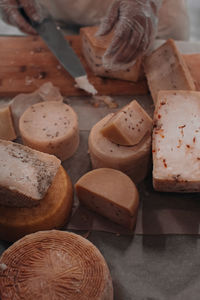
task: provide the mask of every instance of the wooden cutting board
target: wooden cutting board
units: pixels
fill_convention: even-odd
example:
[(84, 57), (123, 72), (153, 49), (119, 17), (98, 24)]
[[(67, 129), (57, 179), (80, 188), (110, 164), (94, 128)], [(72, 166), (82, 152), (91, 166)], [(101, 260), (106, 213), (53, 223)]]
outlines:
[[(66, 96), (72, 96), (87, 95), (85, 92), (74, 87), (74, 80), (63, 68), (41, 39), (38, 37), (27, 36), (29, 37), (0, 37), (0, 97), (14, 96), (15, 95), (24, 92), (32, 92), (45, 82), (51, 81), (54, 85), (59, 87), (62, 94)], [(73, 48), (82, 62), (87, 72), (89, 79), (98, 91), (100, 95), (139, 95), (148, 93), (148, 88), (145, 80), (136, 83), (118, 80), (106, 79), (94, 76), (87, 65), (81, 51), (81, 43), (80, 36), (71, 36), (67, 38)]]

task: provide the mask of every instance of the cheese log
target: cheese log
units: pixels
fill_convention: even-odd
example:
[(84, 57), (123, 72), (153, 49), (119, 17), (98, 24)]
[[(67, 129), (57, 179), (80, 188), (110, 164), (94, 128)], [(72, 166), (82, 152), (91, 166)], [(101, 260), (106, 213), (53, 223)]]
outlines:
[(173, 40), (169, 40), (157, 49), (149, 56), (145, 59), (144, 64), (144, 68), (150, 90), (154, 103), (158, 102), (157, 101), (158, 92), (161, 90), (196, 90), (195, 85), (191, 75), (182, 55), (179, 52)]
[(111, 168), (120, 170), (125, 173), (133, 179), (133, 181), (137, 183), (143, 180), (146, 176), (149, 169), (150, 164), (151, 140), (151, 134), (147, 134), (140, 143), (134, 146), (122, 146), (113, 143), (108, 139), (103, 136), (101, 131), (104, 126), (114, 114), (109, 114), (97, 123), (91, 130), (88, 141), (90, 158), (91, 160), (93, 169), (100, 168)]
[(200, 192), (200, 92), (184, 91), (161, 91), (159, 94), (154, 117), (155, 127), (153, 131), (153, 183), (155, 190), (167, 192)]
[(7, 104), (4, 103), (0, 105), (0, 139), (9, 140), (11, 141), (16, 139), (16, 134), (14, 129), (13, 122), (11, 114), (10, 107), (9, 103)]
[(21, 136), (24, 144), (34, 149), (51, 154), (55, 155), (63, 161), (63, 160), (67, 159), (73, 155), (77, 149), (79, 144), (79, 136), (78, 119), (77, 115), (73, 109), (68, 105), (61, 102), (50, 101), (50, 102), (38, 103), (28, 108), (20, 118), (19, 127)]
[(54, 300), (58, 299), (75, 300), (113, 300), (113, 289), (111, 276), (105, 260), (100, 252), (91, 242), (80, 236), (73, 233), (55, 230), (50, 231), (42, 231), (35, 233), (29, 235), (16, 242), (5, 251), (0, 259), (0, 264), (8, 267), (0, 272), (0, 294), (2, 300), (9, 300), (13, 299), (18, 300), (26, 299), (28, 300), (43, 299)]
[(11, 106), (10, 106), (16, 132), (17, 132), (18, 136), (20, 135), (19, 126), (19, 120), (22, 115), (25, 111), (28, 108), (32, 105), (45, 101), (63, 101), (63, 96), (59, 93), (59, 89), (52, 84), (51, 82), (47, 82), (42, 85), (39, 89), (32, 93), (23, 94), (23, 93), (18, 95), (12, 99), (12, 101)]
[(199, 73), (200, 67), (200, 53), (195, 53), (197, 54), (191, 54), (183, 55), (185, 61), (191, 74), (195, 84), (197, 92), (198, 91), (200, 91), (200, 71)]
[(8, 241), (14, 241), (26, 235), (27, 234), (35, 232), (39, 230), (49, 230), (55, 228), (60, 228), (65, 225), (69, 217), (71, 211), (73, 200), (73, 190), (71, 180), (61, 165), (55, 177), (44, 198), (39, 202), (38, 206), (33, 207), (29, 208), (18, 208), (12, 207), (0, 206), (0, 239)]
[(102, 61), (103, 56), (105, 52), (109, 45), (110, 45), (113, 33), (102, 37), (98, 37), (95, 35), (99, 27), (84, 27), (86, 28), (81, 28), (80, 33), (81, 33), (83, 53), (86, 60), (89, 66), (94, 73), (96, 75), (104, 77), (115, 78), (130, 81), (136, 82), (143, 77), (142, 59), (140, 57), (134, 65), (123, 65), (122, 69), (115, 70), (107, 69), (103, 66)]
[(116, 144), (128, 146), (133, 146), (139, 143), (147, 133), (151, 134), (152, 126), (152, 120), (144, 110), (138, 103), (138, 102), (134, 100), (124, 107), (113, 116), (104, 126), (101, 131), (102, 134), (112, 142)]
[(17, 207), (30, 207), (39, 204), (39, 201), (44, 197), (54, 178), (59, 168), (61, 161), (54, 156), (39, 152), (19, 144), (7, 141), (0, 140), (0, 163), (1, 167), (0, 178), (0, 204)]
[(101, 168), (89, 172), (82, 176), (77, 182), (75, 186), (77, 195), (80, 202), (85, 205), (92, 210), (102, 215), (115, 222), (132, 230), (135, 225), (136, 219), (139, 203), (139, 195), (136, 187), (132, 180), (125, 174), (120, 171), (113, 169), (105, 168)]

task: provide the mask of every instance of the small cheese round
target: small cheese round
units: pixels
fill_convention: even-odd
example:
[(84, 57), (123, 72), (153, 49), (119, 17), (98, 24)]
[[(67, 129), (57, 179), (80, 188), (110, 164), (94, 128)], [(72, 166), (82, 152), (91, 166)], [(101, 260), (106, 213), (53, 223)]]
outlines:
[(21, 117), (19, 123), (19, 127), (21, 136), (24, 144), (37, 150), (51, 154), (53, 154), (63, 161), (67, 159), (73, 155), (77, 149), (79, 144), (79, 136), (78, 119), (77, 115), (73, 109), (68, 105), (61, 102), (55, 101), (50, 101), (33, 105), (26, 110)]
[(18, 300), (25, 299), (29, 300), (42, 299), (51, 300), (56, 299), (79, 300), (113, 300), (113, 289), (111, 276), (105, 260), (100, 252), (91, 242), (76, 234), (57, 230), (43, 231), (28, 235), (15, 243), (4, 252), (0, 259), (0, 265), (6, 266), (0, 270), (0, 294), (2, 300), (8, 300), (13, 299)]
[(89, 152), (92, 164), (93, 169), (100, 168), (111, 168), (120, 170), (128, 175), (132, 178), (135, 183), (141, 182), (146, 176), (149, 169), (150, 164), (151, 152), (151, 135), (149, 132), (141, 141), (141, 142), (134, 146), (122, 146), (114, 143), (102, 135), (102, 129), (104, 126), (113, 115), (114, 114), (109, 114), (101, 120), (96, 124), (92, 127), (89, 137)]
[(71, 180), (64, 169), (61, 165), (50, 187), (47, 192), (46, 196), (41, 200), (37, 206), (30, 208), (18, 208), (12, 207), (0, 206), (0, 239), (10, 241), (14, 241), (22, 237), (27, 234), (35, 232), (39, 230), (47, 230), (55, 228), (59, 228), (63, 226), (67, 221), (71, 211), (73, 200), (73, 190)]

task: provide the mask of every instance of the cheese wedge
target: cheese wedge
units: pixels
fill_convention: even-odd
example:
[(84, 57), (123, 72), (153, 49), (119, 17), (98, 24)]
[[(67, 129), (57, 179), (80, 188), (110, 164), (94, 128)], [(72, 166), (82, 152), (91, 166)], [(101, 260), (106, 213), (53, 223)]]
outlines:
[(0, 139), (2, 139), (10, 141), (17, 139), (15, 138), (17, 137), (14, 129), (13, 122), (11, 114), (10, 107), (9, 103), (4, 103), (0, 105)]
[(0, 272), (0, 292), (2, 300), (13, 299), (18, 300), (25, 299), (29, 300), (42, 299), (55, 300), (55, 299), (78, 300), (113, 300), (113, 289), (111, 276), (105, 260), (100, 252), (91, 242), (80, 236), (73, 233), (55, 230), (50, 231), (41, 231), (27, 236), (16, 242), (5, 251), (0, 259), (0, 264), (8, 267)]
[(152, 120), (145, 111), (139, 104), (136, 100), (134, 100), (124, 107), (113, 116), (104, 126), (101, 131), (102, 134), (112, 142), (116, 144), (128, 146), (133, 146), (139, 143), (147, 133), (151, 134), (152, 126)]
[(121, 69), (115, 70), (105, 68), (102, 63), (102, 59), (105, 52), (109, 45), (110, 45), (113, 33), (102, 37), (98, 37), (95, 35), (99, 27), (85, 27), (80, 30), (82, 41), (83, 53), (85, 58), (87, 62), (94, 74), (99, 76), (106, 77), (115, 78), (130, 81), (136, 82), (143, 77), (142, 58), (139, 58), (134, 65), (125, 65), (121, 66)]
[(14, 241), (26, 235), (27, 234), (35, 232), (39, 230), (49, 230), (55, 228), (60, 228), (65, 225), (69, 218), (72, 206), (73, 200), (73, 190), (71, 180), (61, 165), (48, 191), (44, 198), (39, 202), (38, 206), (33, 207), (29, 208), (18, 208), (12, 207), (0, 206), (0, 239), (8, 241)]
[(100, 168), (111, 168), (119, 170), (125, 173), (133, 179), (133, 181), (137, 183), (143, 180), (146, 176), (149, 169), (150, 164), (151, 150), (151, 134), (147, 134), (141, 141), (141, 142), (134, 146), (121, 146), (112, 142), (108, 139), (104, 137), (101, 131), (104, 126), (111, 118), (115, 114), (109, 114), (92, 127), (88, 141), (90, 158), (91, 160), (93, 169)]
[(184, 91), (161, 91), (159, 94), (154, 117), (155, 126), (153, 132), (153, 183), (155, 190), (167, 192), (181, 192), (185, 193), (190, 192), (200, 192), (200, 92)]
[(34, 149), (51, 154), (56, 156), (63, 161), (67, 159), (73, 155), (77, 149), (79, 144), (79, 134), (78, 119), (77, 115), (73, 109), (68, 105), (61, 102), (50, 101), (36, 104), (28, 108), (20, 118), (19, 127), (21, 136), (24, 144)]
[(183, 55), (183, 57), (186, 63), (194, 81), (196, 88), (197, 91), (200, 91), (200, 71), (199, 73), (200, 67), (200, 53), (195, 53), (197, 54), (191, 54)]
[(77, 195), (80, 202), (85, 205), (92, 210), (121, 225), (131, 229), (135, 226), (136, 219), (139, 203), (139, 194), (135, 185), (131, 179), (126, 175), (120, 171), (113, 169), (105, 168), (101, 168), (89, 172), (82, 176), (77, 182), (75, 186)]
[(54, 178), (60, 166), (61, 161), (54, 156), (39, 152), (19, 144), (7, 141), (0, 140), (0, 163), (1, 167), (0, 178), (0, 204), (17, 207), (30, 207), (39, 204), (39, 201), (44, 197)]
[(159, 90), (196, 90), (195, 85), (193, 79), (185, 62), (184, 59), (178, 50), (173, 40), (169, 40), (157, 49), (149, 56), (145, 59), (144, 64), (144, 68), (148, 83), (152, 98), (153, 98), (154, 104), (157, 102), (157, 98)]

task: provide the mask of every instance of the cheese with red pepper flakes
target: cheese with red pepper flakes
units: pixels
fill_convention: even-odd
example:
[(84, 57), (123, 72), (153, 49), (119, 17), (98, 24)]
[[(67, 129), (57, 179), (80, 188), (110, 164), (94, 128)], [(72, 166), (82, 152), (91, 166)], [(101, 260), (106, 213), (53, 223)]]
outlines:
[(153, 145), (153, 183), (155, 190), (166, 192), (180, 192), (184, 193), (191, 192), (200, 192), (200, 92), (188, 91), (160, 91), (158, 95), (158, 100), (155, 111), (154, 116)]
[(145, 60), (144, 64), (144, 68), (150, 90), (154, 103), (158, 102), (157, 101), (158, 92), (162, 90), (196, 90), (195, 86), (194, 81), (186, 64), (181, 54), (178, 50), (173, 40), (169, 40), (157, 49), (149, 56)]

